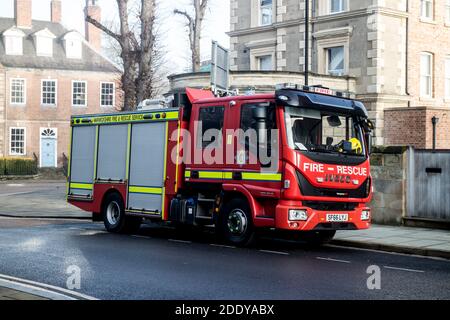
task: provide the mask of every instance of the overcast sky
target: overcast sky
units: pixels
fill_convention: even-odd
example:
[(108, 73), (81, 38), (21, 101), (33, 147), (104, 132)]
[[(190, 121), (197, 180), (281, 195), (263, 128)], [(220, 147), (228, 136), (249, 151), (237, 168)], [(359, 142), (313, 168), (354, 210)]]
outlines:
[[(182, 18), (174, 16), (172, 12), (175, 7), (184, 8), (188, 6), (191, 0), (159, 0), (160, 14), (162, 23), (160, 32), (167, 51), (167, 59), (170, 63), (172, 72), (180, 72), (186, 69), (188, 65), (189, 53), (187, 43), (187, 37)], [(217, 40), (222, 45), (229, 48), (229, 37), (225, 34), (229, 29), (229, 0), (209, 0), (211, 4), (208, 12), (203, 30), (202, 51), (202, 59), (210, 58), (210, 47), (211, 39)], [(84, 35), (83, 9), (85, 4), (85, 0), (62, 0), (62, 19), (65, 26), (70, 29), (75, 29)], [(40, 20), (50, 20), (50, 0), (33, 0), (33, 19)], [(117, 15), (117, 6), (115, 0), (99, 0), (99, 3), (102, 8), (102, 17), (112, 21)], [(14, 13), (13, 5), (15, 0), (0, 0), (0, 15), (6, 17), (13, 17)]]

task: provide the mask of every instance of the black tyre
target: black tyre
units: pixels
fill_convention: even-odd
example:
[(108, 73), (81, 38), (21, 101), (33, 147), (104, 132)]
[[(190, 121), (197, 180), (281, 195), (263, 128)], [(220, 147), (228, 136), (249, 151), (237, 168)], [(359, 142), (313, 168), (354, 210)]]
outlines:
[(110, 193), (105, 199), (103, 203), (102, 210), (102, 215), (105, 227), (108, 232), (117, 233), (132, 233), (137, 231), (141, 225), (142, 219), (137, 217), (125, 216), (125, 210), (124, 203), (122, 197), (117, 193)]
[(255, 235), (251, 212), (250, 208), (246, 200), (242, 199), (233, 199), (226, 203), (223, 207), (218, 219), (217, 227), (217, 231), (221, 239), (231, 244), (238, 246), (247, 246), (254, 242)]
[(336, 233), (336, 230), (321, 230), (319, 231), (313, 231), (307, 232), (304, 236), (304, 240), (310, 245), (314, 246), (318, 246), (323, 245), (328, 243), (332, 240)]

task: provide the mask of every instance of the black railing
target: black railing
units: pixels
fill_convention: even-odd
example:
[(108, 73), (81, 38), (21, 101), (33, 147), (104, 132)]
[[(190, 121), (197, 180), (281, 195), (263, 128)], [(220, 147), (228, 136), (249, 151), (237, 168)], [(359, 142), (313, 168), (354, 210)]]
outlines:
[(35, 154), (33, 159), (27, 158), (0, 158), (0, 175), (5, 176), (15, 176), (36, 175), (38, 172), (38, 160)]
[(64, 174), (67, 178), (68, 174), (68, 170), (69, 160), (65, 153), (63, 153), (62, 156), (62, 165), (64, 166), (62, 166)]

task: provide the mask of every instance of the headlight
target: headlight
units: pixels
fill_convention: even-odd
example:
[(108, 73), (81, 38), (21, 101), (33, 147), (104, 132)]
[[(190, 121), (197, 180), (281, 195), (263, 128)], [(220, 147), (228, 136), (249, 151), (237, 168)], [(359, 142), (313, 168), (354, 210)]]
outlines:
[(361, 213), (361, 220), (364, 221), (370, 220), (370, 211), (368, 210), (363, 210)]
[(308, 218), (307, 211), (305, 210), (300, 210), (292, 209), (290, 210), (289, 211), (289, 220), (292, 221), (306, 221)]

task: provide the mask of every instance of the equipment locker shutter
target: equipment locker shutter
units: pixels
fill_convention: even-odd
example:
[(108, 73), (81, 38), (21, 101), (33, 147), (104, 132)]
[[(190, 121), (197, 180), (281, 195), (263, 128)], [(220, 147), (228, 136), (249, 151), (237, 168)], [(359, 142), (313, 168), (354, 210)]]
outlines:
[(157, 122), (155, 123), (133, 124), (132, 129), (131, 149), (129, 179), (128, 209), (133, 210), (156, 212), (161, 213), (163, 196), (166, 138), (166, 122)]
[(74, 127), (72, 135), (71, 169), (70, 174), (70, 187), (69, 194), (83, 196), (92, 196), (95, 165), (94, 161), (95, 157), (96, 130), (96, 126), (88, 126), (84, 127)]
[(99, 127), (98, 157), (97, 180), (109, 180), (116, 181), (125, 180), (126, 170), (127, 145), (128, 137), (128, 125), (103, 125)]

